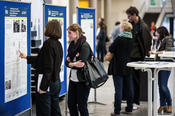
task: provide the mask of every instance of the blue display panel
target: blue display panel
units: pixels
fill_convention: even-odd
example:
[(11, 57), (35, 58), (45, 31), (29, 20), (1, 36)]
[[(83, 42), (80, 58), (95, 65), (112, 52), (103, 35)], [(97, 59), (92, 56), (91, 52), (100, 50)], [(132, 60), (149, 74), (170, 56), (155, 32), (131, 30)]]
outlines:
[(94, 52), (95, 55), (95, 9), (82, 8), (78, 8), (78, 23), (82, 28), (85, 33), (84, 35), (86, 36), (86, 39), (89, 44), (90, 44), (91, 48)]
[(49, 5), (45, 5), (45, 25), (46, 25), (48, 21), (53, 20), (59, 20), (57, 21), (61, 22), (62, 26), (62, 38), (58, 40), (61, 42), (63, 49), (64, 53), (64, 57), (62, 62), (60, 75), (61, 81), (61, 89), (60, 96), (61, 96), (65, 94), (66, 94), (67, 90), (67, 75), (66, 66), (64, 65), (66, 56), (66, 7), (54, 6)]
[(0, 116), (13, 116), (17, 114), (26, 110), (30, 109), (31, 105), (30, 86), (30, 65), (27, 65), (26, 61), (19, 58), (19, 55), (18, 50), (22, 50), (23, 51), (28, 55), (30, 55), (30, 17), (31, 13), (30, 8), (30, 4), (26, 3), (9, 2), (5, 1), (0, 1), (0, 55)]

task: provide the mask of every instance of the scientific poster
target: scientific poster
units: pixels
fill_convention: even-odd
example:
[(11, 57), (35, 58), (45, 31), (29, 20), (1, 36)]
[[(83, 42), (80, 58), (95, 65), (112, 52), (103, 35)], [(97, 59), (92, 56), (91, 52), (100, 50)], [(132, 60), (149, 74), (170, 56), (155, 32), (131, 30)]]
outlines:
[(18, 50), (20, 50), (27, 54), (27, 9), (25, 8), (15, 7), (11, 7), (5, 6), (5, 47), (4, 51), (5, 55), (4, 57), (5, 61), (4, 68), (5, 66), (4, 76), (5, 80), (4, 81), (5, 99), (5, 103), (13, 100), (27, 94), (27, 64), (25, 59), (23, 59), (19, 58), (19, 54)]
[[(59, 10), (61, 11), (58, 10), (48, 9), (48, 21), (53, 20), (57, 20), (61, 23), (62, 33), (62, 38), (58, 40), (61, 42), (62, 46), (63, 50), (64, 48), (64, 25), (65, 21), (64, 23), (64, 19), (63, 15), (64, 17), (63, 11)], [(62, 83), (64, 80), (64, 61), (65, 63), (64, 59), (64, 57), (61, 65), (60, 78)]]
[(85, 34), (88, 43), (90, 44), (92, 51), (94, 51), (94, 34), (93, 19), (93, 14), (91, 13), (80, 13), (81, 17), (81, 26), (84, 32), (85, 32), (84, 36)]

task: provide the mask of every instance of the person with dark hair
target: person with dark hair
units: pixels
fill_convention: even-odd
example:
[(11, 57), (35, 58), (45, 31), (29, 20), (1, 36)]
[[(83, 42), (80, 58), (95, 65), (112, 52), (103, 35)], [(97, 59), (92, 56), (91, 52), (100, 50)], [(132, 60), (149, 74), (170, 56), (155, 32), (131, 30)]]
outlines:
[(46, 25), (45, 36), (49, 38), (44, 42), (44, 43), (41, 49), (38, 54), (38, 56), (28, 56), (20, 51), (20, 57), (26, 59), (28, 64), (32, 64), (32, 67), (36, 69), (36, 73), (37, 75), (38, 81), (41, 79), (41, 83), (38, 82), (38, 83), (37, 88), (39, 88), (39, 90), (37, 90), (36, 97), (36, 115), (39, 116), (61, 116), (61, 113), (59, 105), (59, 95), (61, 88), (60, 73), (62, 60), (63, 58), (63, 51), (61, 43), (57, 40), (62, 38), (62, 31), (60, 23), (56, 20), (51, 20), (53, 21), (49, 21)]
[(104, 62), (104, 57), (107, 51), (106, 48), (106, 41), (107, 37), (106, 32), (106, 24), (105, 26), (104, 22), (101, 22), (98, 24), (100, 29), (99, 33), (97, 37), (98, 42), (97, 43), (97, 58), (100, 60), (98, 61)]
[(70, 77), (68, 92), (68, 106), (70, 114), (70, 116), (79, 116), (79, 112), (81, 116), (89, 116), (89, 114), (87, 106), (88, 97), (90, 92), (90, 89), (86, 84), (85, 78), (82, 71), (82, 67), (84, 66), (86, 61), (89, 60), (91, 51), (90, 50), (90, 46), (86, 40), (86, 37), (83, 35), (84, 33), (81, 27), (77, 24), (73, 24), (69, 26), (67, 30), (68, 30), (68, 36), (71, 42), (68, 48), (68, 53), (65, 64), (66, 64), (67, 67), (71, 68), (70, 74), (69, 79)]
[[(131, 23), (133, 27), (132, 31), (133, 39), (133, 48), (131, 52), (131, 57), (132, 61), (143, 61), (145, 57), (145, 56), (149, 56), (149, 52), (151, 48), (152, 38), (150, 31), (148, 27), (145, 23), (139, 16), (139, 12), (136, 7), (131, 6), (131, 7), (126, 10), (126, 15), (127, 13), (128, 18)], [(133, 109), (137, 109), (139, 107), (140, 103), (140, 74), (141, 72), (142, 71), (133, 69), (132, 75), (134, 88), (134, 100)]]
[(120, 22), (118, 20), (115, 24), (115, 26), (112, 32), (111, 31), (111, 36), (113, 39), (114, 40), (115, 40), (120, 32)]
[[(160, 99), (160, 106), (158, 110), (158, 113), (163, 113), (161, 112), (168, 113), (172, 113), (172, 100), (170, 92), (167, 83), (168, 85), (168, 80), (170, 75), (170, 71), (159, 71), (158, 78), (159, 91)], [(170, 36), (168, 30), (163, 26), (159, 27), (156, 31), (156, 35), (158, 39), (158, 41), (156, 47), (156, 51), (150, 51), (150, 54), (156, 54), (156, 60), (159, 60), (158, 54), (162, 54), (164, 50), (165, 51), (170, 51), (172, 49), (173, 45), (173, 40)]]

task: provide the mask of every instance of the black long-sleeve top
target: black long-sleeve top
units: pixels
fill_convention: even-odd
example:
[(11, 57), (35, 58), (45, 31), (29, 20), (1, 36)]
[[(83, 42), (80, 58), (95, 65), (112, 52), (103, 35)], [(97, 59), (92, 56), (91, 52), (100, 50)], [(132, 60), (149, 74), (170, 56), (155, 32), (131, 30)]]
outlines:
[(32, 65), (36, 70), (38, 74), (43, 74), (43, 77), (41, 81), (40, 88), (41, 90), (46, 91), (48, 88), (51, 82), (54, 82), (58, 80), (60, 81), (59, 72), (60, 74), (62, 60), (63, 58), (63, 51), (61, 43), (56, 39), (52, 38), (50, 38), (44, 42), (43, 46), (40, 51), (39, 50), (38, 56), (27, 56), (27, 63)]

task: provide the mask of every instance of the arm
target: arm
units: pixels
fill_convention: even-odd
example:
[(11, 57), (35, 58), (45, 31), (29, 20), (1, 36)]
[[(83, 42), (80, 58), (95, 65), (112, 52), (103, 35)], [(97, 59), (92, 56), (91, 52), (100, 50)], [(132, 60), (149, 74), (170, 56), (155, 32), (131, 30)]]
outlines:
[(40, 90), (44, 91), (48, 91), (47, 90), (49, 86), (50, 85), (54, 70), (54, 56), (53, 49), (55, 48), (50, 47), (52, 46), (46, 43), (44, 43), (42, 52), (40, 58), (44, 59), (43, 60), (42, 69), (43, 67), (43, 77), (41, 81), (40, 88)]

